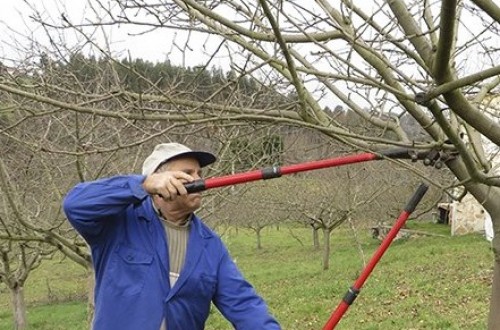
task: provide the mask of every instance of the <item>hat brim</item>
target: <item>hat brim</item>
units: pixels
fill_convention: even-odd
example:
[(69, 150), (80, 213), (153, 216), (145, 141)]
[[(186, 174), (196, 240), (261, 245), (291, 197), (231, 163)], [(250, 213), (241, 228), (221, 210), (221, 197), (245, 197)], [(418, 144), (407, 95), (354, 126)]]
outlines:
[(158, 165), (156, 169), (157, 169), (167, 162), (170, 161), (181, 158), (192, 158), (196, 159), (199, 163), (201, 168), (209, 165), (213, 163), (217, 160), (216, 156), (208, 152), (200, 151), (187, 151), (182, 153), (181, 153), (174, 156), (170, 158), (166, 159)]

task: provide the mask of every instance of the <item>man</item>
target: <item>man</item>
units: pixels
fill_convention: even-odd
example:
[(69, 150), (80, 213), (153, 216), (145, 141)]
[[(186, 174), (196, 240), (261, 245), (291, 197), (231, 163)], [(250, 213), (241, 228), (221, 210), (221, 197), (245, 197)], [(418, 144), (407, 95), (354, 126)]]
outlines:
[(216, 161), (216, 157), (210, 153), (192, 150), (178, 143), (164, 143), (156, 146), (144, 162), (142, 175), (123, 175), (79, 184), (70, 191), (63, 202), (64, 210), (70, 222), (90, 245), (95, 273), (95, 312), (93, 324), (93, 330), (129, 329), (134, 330), (203, 330), (212, 301), (230, 323), (237, 329), (259, 330), (264, 329), (280, 329), (279, 325), (269, 313), (266, 305), (236, 267), (220, 238), (205, 225), (193, 212), (201, 206), (201, 197), (199, 193), (188, 194), (183, 184), (201, 178), (201, 168)]

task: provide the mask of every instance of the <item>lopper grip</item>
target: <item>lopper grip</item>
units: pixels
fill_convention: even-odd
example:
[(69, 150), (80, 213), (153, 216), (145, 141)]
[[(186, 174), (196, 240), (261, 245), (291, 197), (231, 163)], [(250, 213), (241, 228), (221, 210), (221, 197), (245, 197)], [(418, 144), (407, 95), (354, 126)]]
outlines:
[(200, 179), (187, 183), (185, 183), (184, 186), (189, 194), (206, 190), (205, 181), (206, 180)]
[(427, 191), (429, 187), (429, 186), (423, 183), (421, 183), (414, 194), (409, 201), (406, 206), (404, 210), (409, 213), (412, 213), (415, 209), (418, 203), (420, 202), (424, 195)]

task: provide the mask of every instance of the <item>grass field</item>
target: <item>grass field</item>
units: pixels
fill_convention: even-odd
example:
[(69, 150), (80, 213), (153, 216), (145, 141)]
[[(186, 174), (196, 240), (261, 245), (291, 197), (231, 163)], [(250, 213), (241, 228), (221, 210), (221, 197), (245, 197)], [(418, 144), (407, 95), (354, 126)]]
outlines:
[[(420, 236), (394, 242), (380, 261), (362, 289), (360, 295), (341, 320), (337, 329), (485, 329), (491, 285), (492, 269), (492, 253), (489, 243), (479, 234), (457, 237)], [(313, 251), (311, 234), (306, 228), (267, 228), (263, 234), (263, 249), (255, 250), (255, 237), (251, 232), (243, 230), (228, 230), (223, 237), (233, 257), (243, 272), (267, 301), (272, 311), (285, 329), (302, 330), (321, 329), (347, 290), (355, 281), (379, 244), (367, 230), (358, 231), (358, 245), (354, 240), (352, 231), (347, 228), (341, 228), (333, 233), (331, 243), (330, 269), (323, 272), (321, 264), (321, 251)], [(85, 296), (87, 285), (86, 277), (82, 268), (68, 261), (49, 261), (34, 272), (28, 281), (25, 291), (28, 308), (29, 329), (53, 330), (58, 329), (87, 329)], [(8, 293), (5, 287), (0, 287), (0, 329), (13, 329)], [(206, 330), (233, 329), (214, 308), (207, 324)], [(409, 223), (410, 228), (448, 235), (449, 228), (443, 225)]]

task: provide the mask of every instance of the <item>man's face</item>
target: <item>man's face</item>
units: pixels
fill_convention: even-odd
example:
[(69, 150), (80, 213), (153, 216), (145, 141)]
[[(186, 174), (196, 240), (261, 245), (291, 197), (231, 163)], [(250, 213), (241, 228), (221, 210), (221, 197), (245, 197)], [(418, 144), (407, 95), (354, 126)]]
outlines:
[[(181, 171), (190, 175), (196, 180), (201, 178), (202, 173), (201, 168), (197, 160), (188, 156), (187, 158), (180, 158), (172, 160), (166, 163), (160, 170), (161, 171), (167, 170), (172, 171)], [(201, 193), (193, 193), (186, 196), (177, 196), (173, 201), (169, 202), (169, 208), (173, 208), (179, 210), (185, 210), (189, 212), (193, 212), (201, 206)]]

